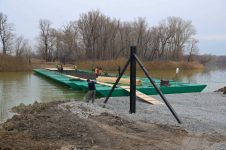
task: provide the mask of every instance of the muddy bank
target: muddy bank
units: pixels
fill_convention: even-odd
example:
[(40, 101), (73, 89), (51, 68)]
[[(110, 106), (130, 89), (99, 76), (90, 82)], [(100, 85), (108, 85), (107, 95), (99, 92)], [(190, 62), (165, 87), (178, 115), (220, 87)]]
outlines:
[[(73, 149), (71, 148), (83, 149), (151, 149), (215, 149), (218, 144), (226, 141), (226, 137), (216, 134), (217, 135), (205, 134), (197, 134), (187, 133), (185, 130), (171, 126), (139, 122), (126, 118), (114, 113), (111, 114), (107, 109), (100, 106), (95, 106), (99, 113), (92, 113), (93, 110), (89, 110), (94, 106), (91, 104), (84, 104), (83, 102), (75, 101), (74, 100), (73, 105), (68, 105), (71, 104), (59, 101), (55, 102), (45, 103), (38, 103), (36, 102), (32, 105), (26, 106), (22, 104), (17, 107), (14, 107), (12, 110), (17, 112), (21, 115), (15, 115), (12, 119), (8, 119), (5, 123), (1, 124), (0, 129), (0, 149), (54, 149), (52, 150), (61, 149)], [(75, 107), (80, 109), (80, 113), (85, 114), (89, 114), (88, 117), (83, 117), (71, 111)]]

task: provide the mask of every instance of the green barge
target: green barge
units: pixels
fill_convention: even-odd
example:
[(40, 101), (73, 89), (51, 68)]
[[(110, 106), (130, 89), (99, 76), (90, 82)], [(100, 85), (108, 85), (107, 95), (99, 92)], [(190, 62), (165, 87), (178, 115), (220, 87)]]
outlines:
[[(83, 91), (87, 92), (88, 90), (87, 82), (84, 80), (71, 80), (72, 78), (63, 73), (60, 73), (56, 71), (52, 71), (44, 69), (34, 69), (35, 72), (48, 78), (77, 91)], [(160, 86), (160, 80), (158, 79), (153, 79), (164, 95), (165, 94), (188, 93), (200, 92), (208, 85), (197, 84), (193, 83), (177, 82), (170, 80), (170, 85), (168, 86)], [(136, 90), (143, 93), (147, 95), (156, 95), (158, 94), (156, 90), (152, 84), (150, 82), (148, 78), (142, 78), (138, 77), (136, 78), (141, 80), (143, 85), (136, 86)], [(98, 84), (96, 84), (96, 95), (97, 95), (101, 97), (107, 97), (112, 87), (104, 85)], [(122, 88), (119, 87), (122, 86), (126, 86), (123, 84), (118, 84), (111, 95), (111, 97), (129, 96), (131, 94), (130, 93)], [(77, 70), (86, 73), (91, 73), (91, 71), (83, 70)], [(127, 76), (123, 75), (122, 78), (129, 78), (131, 77)], [(116, 75), (114, 74), (108, 74), (114, 76)], [(113, 86), (112, 82), (107, 84), (112, 84)]]

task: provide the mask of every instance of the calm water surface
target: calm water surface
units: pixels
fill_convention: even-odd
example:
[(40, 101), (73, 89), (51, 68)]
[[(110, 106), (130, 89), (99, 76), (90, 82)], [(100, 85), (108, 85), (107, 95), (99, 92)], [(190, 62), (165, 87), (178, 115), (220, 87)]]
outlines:
[[(9, 109), (20, 104), (20, 103), (24, 103), (25, 105), (34, 103), (35, 100), (39, 102), (45, 102), (57, 100), (71, 100), (78, 99), (82, 100), (86, 93), (83, 91), (78, 91), (70, 90), (69, 88), (55, 82), (47, 78), (37, 74), (33, 72), (0, 72), (0, 123), (1, 123), (12, 117), (14, 114), (9, 112), (8, 109)], [(163, 79), (169, 79), (182, 82), (198, 83), (202, 84), (206, 84), (208, 86), (201, 92), (212, 92), (222, 87), (226, 86), (226, 65), (215, 65), (211, 66), (207, 66), (206, 69), (200, 70), (180, 70), (177, 76), (174, 70), (153, 70), (149, 71), (152, 78)], [(137, 71), (137, 76), (141, 77), (145, 77), (145, 74), (141, 71)], [(124, 75), (129, 75), (129, 71), (125, 71)], [(118, 73), (113, 71), (112, 73)]]
[[(195, 83), (204, 84), (208, 86), (201, 92), (212, 92), (221, 88), (225, 86), (226, 86), (226, 65), (210, 65), (205, 68), (206, 69), (192, 70), (180, 70), (179, 68), (179, 72), (176, 76), (176, 70), (150, 70), (149, 73), (150, 74), (152, 78), (161, 79), (167, 79), (176, 81), (181, 82)], [(136, 74), (140, 77), (146, 77), (146, 76), (143, 71), (137, 71)], [(124, 75), (130, 75), (130, 73), (129, 71), (125, 71)], [(110, 73), (119, 73), (116, 71), (114, 71)]]
[(14, 114), (9, 112), (8, 109), (9, 109), (20, 104), (20, 103), (24, 103), (25, 105), (34, 103), (34, 101), (41, 102), (47, 102), (57, 100), (71, 100), (78, 99), (82, 100), (86, 93), (82, 91), (77, 91), (71, 90), (67, 87), (57, 83), (47, 78), (37, 74), (38, 73), (30, 72), (0, 72), (0, 123), (3, 122), (9, 118), (11, 118)]

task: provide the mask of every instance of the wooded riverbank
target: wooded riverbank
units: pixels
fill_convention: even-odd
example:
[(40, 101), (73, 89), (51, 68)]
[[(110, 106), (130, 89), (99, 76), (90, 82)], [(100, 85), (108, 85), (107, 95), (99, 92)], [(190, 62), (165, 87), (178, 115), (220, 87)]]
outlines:
[[(45, 60), (39, 59), (31, 59), (30, 64), (30, 66), (27, 60), (13, 56), (0, 54), (0, 72), (17, 72), (28, 71), (32, 71), (32, 69), (44, 69), (50, 67), (56, 67), (56, 65), (61, 63), (57, 61), (53, 62), (46, 62)], [(92, 65), (98, 66), (102, 66), (103, 70), (110, 71), (114, 71), (120, 66), (122, 70), (128, 59), (126, 58), (118, 58), (120, 59), (102, 60), (93, 60), (79, 61), (67, 63), (67, 61), (65, 66), (70, 67), (74, 67), (74, 65), (77, 65), (78, 69), (92, 70), (91, 69)], [(163, 61), (156, 61), (150, 62), (142, 61), (142, 62), (147, 70), (173, 70), (177, 68), (179, 68), (183, 70), (190, 69), (201, 69), (205, 68), (204, 65), (203, 65), (196, 61), (191, 62), (181, 61), (180, 62), (170, 61), (165, 62)], [(137, 70), (141, 70), (141, 69), (137, 63)], [(126, 69), (128, 70), (131, 68), (129, 67)]]

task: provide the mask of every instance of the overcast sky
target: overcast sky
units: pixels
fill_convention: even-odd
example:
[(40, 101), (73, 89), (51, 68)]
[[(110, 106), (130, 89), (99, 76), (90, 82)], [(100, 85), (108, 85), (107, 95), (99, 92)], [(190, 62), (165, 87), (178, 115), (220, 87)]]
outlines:
[(34, 38), (39, 35), (38, 23), (40, 19), (48, 19), (53, 22), (52, 27), (59, 28), (66, 22), (78, 20), (80, 14), (99, 9), (101, 13), (111, 17), (119, 19), (122, 21), (134, 21), (135, 18), (141, 17), (145, 17), (149, 25), (149, 27), (158, 25), (159, 21), (170, 16), (180, 17), (185, 20), (191, 20), (197, 31), (195, 38), (199, 39), (199, 43), (198, 45), (200, 54), (226, 55), (226, 0), (0, 0), (0, 12), (1, 12), (7, 15), (10, 23), (14, 23), (16, 28), (15, 32), (18, 36), (22, 35), (30, 40), (33, 45), (34, 43)]

